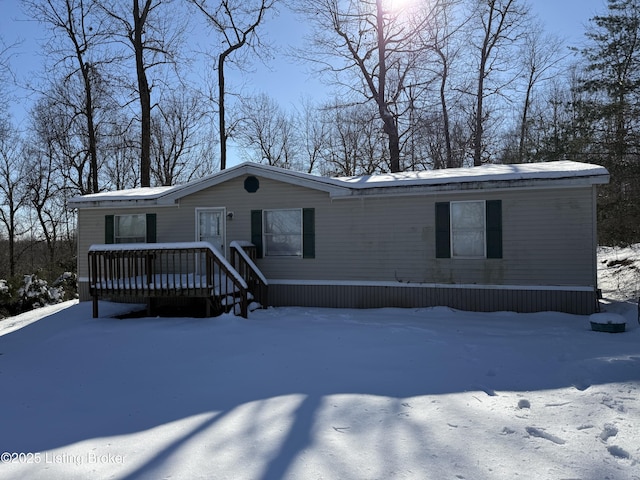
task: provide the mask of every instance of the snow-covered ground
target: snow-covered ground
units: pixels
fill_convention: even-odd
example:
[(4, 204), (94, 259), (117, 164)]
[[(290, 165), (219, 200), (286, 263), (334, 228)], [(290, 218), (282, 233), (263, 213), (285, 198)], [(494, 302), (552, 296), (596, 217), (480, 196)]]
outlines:
[(637, 299), (640, 295), (640, 244), (636, 244), (625, 248), (615, 247), (600, 247), (598, 255), (598, 278), (605, 297), (610, 300), (616, 301), (632, 299)]
[(100, 305), (101, 319), (91, 319), (91, 304), (70, 302), (0, 321), (0, 443), (2, 479), (340, 479), (602, 479), (617, 480), (640, 479), (640, 333), (635, 302), (629, 301), (637, 291), (639, 248), (601, 252), (601, 275), (607, 310), (621, 314), (628, 320), (625, 334), (591, 332), (588, 317), (561, 314), (469, 313), (444, 308), (357, 310), (282, 308), (253, 312), (248, 320), (228, 315), (212, 319), (158, 318), (119, 320), (107, 317), (124, 312), (129, 306), (106, 303)]

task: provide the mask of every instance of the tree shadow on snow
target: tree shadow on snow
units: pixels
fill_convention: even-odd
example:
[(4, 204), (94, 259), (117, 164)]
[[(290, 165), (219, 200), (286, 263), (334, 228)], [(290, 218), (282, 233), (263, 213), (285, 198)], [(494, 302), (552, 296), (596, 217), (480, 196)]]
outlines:
[[(167, 444), (124, 478), (156, 477), (171, 457), (199, 436), (251, 403), (296, 394), (302, 399), (290, 413), (291, 426), (265, 457), (265, 467), (260, 477), (264, 480), (283, 478), (298, 454), (310, 445), (314, 421), (324, 397), (337, 394), (359, 394), (397, 399), (469, 391), (526, 391), (572, 387), (583, 389), (600, 382), (640, 380), (640, 359), (634, 346), (625, 357), (625, 346), (635, 342), (603, 342), (596, 352), (584, 351), (592, 333), (580, 326), (584, 319), (566, 316), (567, 324), (531, 339), (531, 331), (510, 330), (506, 319), (504, 334), (481, 336), (481, 328), (451, 322), (447, 325), (429, 323), (426, 317), (424, 327), (399, 319), (393, 325), (342, 321), (336, 316), (326, 321), (311, 319), (279, 324), (274, 313), (259, 314), (249, 320), (228, 316), (211, 319), (91, 319), (90, 303), (79, 304), (0, 338), (0, 383), (4, 389), (0, 399), (0, 444), (3, 450), (21, 452), (47, 451), (91, 439), (134, 434), (197, 415), (212, 414)], [(264, 416), (270, 412), (257, 412), (256, 423)]]

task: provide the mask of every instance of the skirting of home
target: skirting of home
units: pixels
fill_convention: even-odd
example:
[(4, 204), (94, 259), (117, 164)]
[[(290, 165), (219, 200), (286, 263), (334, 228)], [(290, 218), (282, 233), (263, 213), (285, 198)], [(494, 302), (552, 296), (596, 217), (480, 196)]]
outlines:
[[(386, 307), (417, 308), (444, 306), (460, 310), (489, 312), (494, 311), (513, 311), (523, 313), (546, 311), (554, 311), (580, 315), (589, 315), (597, 311), (598, 300), (595, 288), (586, 286), (539, 286), (442, 284), (352, 281), (302, 280), (269, 280), (269, 306), (292, 306), (338, 308), (382, 308)], [(90, 299), (88, 283), (80, 280), (80, 297), (86, 299)], [(111, 300), (135, 302), (133, 297), (121, 298), (115, 297)]]
[(583, 315), (594, 313), (597, 308), (597, 296), (594, 287), (566, 286), (513, 286), (491, 285), (415, 284), (401, 284), (390, 282), (320, 282), (287, 280), (270, 280), (269, 303), (273, 306), (310, 306), (340, 308), (366, 308), (399, 307), (411, 308), (441, 306), (470, 311), (513, 311), (523, 313), (545, 311), (555, 311)]

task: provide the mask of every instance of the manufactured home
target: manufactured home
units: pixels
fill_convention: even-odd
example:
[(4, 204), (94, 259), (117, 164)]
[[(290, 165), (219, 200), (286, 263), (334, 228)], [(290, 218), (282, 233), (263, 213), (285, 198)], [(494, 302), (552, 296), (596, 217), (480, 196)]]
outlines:
[(515, 165), (486, 165), (480, 167), (333, 178), (323, 177), (247, 162), (184, 185), (98, 193), (74, 198), (69, 203), (78, 213), (78, 274), (81, 300), (94, 300), (95, 316), (99, 298), (153, 303), (202, 301), (209, 314), (241, 305), (240, 311), (245, 317), (251, 305), (373, 308), (442, 306), (475, 311), (558, 311), (588, 315), (597, 310), (596, 226), (597, 186), (609, 182), (607, 169), (593, 164), (564, 161)]

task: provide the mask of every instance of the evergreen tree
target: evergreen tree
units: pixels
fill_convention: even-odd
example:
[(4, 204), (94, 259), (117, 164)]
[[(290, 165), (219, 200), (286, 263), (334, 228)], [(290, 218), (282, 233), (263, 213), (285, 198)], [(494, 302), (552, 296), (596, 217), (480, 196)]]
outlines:
[(591, 19), (592, 27), (586, 34), (589, 43), (581, 52), (587, 63), (585, 75), (580, 84), (580, 91), (585, 94), (579, 108), (582, 117), (589, 120), (594, 135), (591, 146), (597, 157), (588, 159), (602, 164), (608, 168), (611, 174), (611, 183), (601, 190), (600, 217), (601, 242), (609, 244), (624, 244), (640, 241), (640, 74), (640, 0), (607, 0), (608, 12), (604, 15), (595, 16)]

